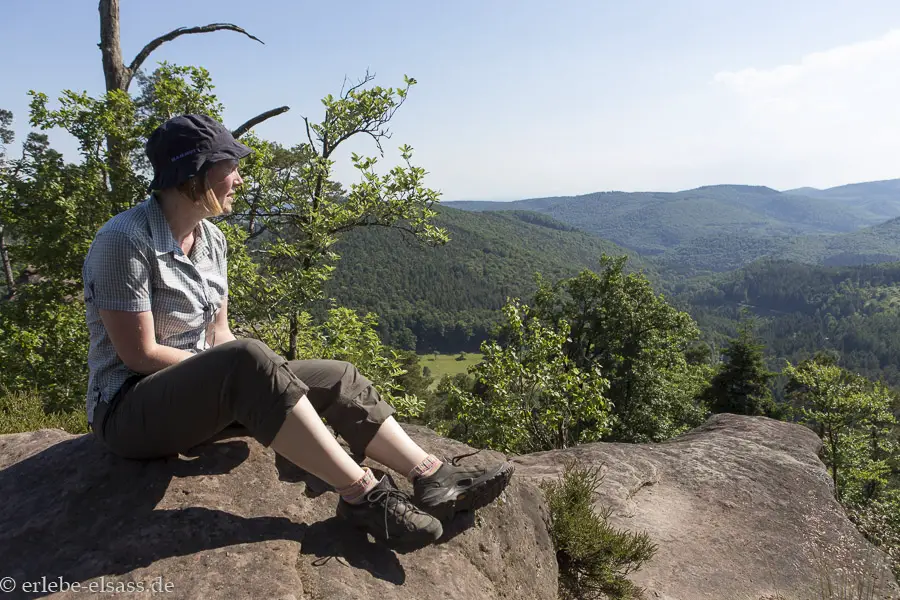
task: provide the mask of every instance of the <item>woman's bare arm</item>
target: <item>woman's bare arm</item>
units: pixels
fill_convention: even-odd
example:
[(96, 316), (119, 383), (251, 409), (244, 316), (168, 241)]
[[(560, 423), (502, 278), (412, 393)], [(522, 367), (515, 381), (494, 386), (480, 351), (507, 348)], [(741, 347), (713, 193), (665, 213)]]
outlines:
[(99, 309), (100, 317), (118, 355), (128, 368), (138, 373), (150, 374), (177, 363), (194, 355), (189, 352), (158, 344), (155, 337), (154, 322), (152, 312), (131, 312)]

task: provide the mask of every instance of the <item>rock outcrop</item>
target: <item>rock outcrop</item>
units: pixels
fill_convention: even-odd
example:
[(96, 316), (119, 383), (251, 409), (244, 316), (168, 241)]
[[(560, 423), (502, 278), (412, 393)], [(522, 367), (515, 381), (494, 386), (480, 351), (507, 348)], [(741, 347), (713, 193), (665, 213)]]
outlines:
[[(397, 554), (373, 542), (335, 517), (336, 494), (305, 484), (303, 475), (249, 437), (225, 439), (198, 447), (192, 456), (143, 462), (120, 459), (107, 453), (92, 436), (72, 436), (57, 429), (0, 437), (0, 576), (14, 579), (17, 590), (0, 598), (41, 597), (49, 594), (22, 592), (23, 583), (47, 580), (47, 585), (60, 581), (96, 589), (169, 583), (169, 594), (127, 594), (128, 598), (305, 600), (324, 599), (556, 599), (557, 571), (553, 549), (545, 526), (540, 489), (525, 480), (515, 480), (499, 500), (473, 517), (452, 522), (440, 543), (406, 554)], [(438, 455), (456, 455), (470, 450), (466, 446), (418, 429), (415, 438)], [(110, 598), (109, 594), (72, 591), (49, 595), (55, 598)], [(465, 461), (495, 461), (499, 455), (483, 452)]]
[[(821, 441), (806, 427), (764, 418), (721, 414), (687, 434), (661, 444), (589, 444), (570, 449), (516, 457), (518, 477), (536, 480), (556, 477), (572, 458), (587, 466), (604, 465), (604, 480), (599, 490), (597, 505), (611, 507), (613, 525), (635, 531), (647, 531), (659, 548), (654, 558), (630, 578), (646, 589), (648, 600), (719, 600), (832, 599), (821, 591), (829, 580), (838, 587), (853, 589), (861, 573), (867, 590), (877, 578), (875, 598), (900, 598), (900, 594), (883, 555), (862, 538), (833, 497), (833, 484), (819, 456)], [(833, 598), (857, 598), (850, 593)]]
[[(460, 516), (437, 545), (400, 555), (371, 542), (333, 516), (336, 496), (248, 437), (221, 437), (180, 458), (142, 462), (115, 458), (90, 436), (74, 436), (54, 429), (0, 437), (0, 579), (11, 576), (18, 588), (2, 597), (109, 598), (86, 589), (148, 589), (129, 598), (158, 597), (149, 587), (169, 584), (167, 598), (366, 599), (556, 599), (557, 565), (545, 524), (546, 510), (538, 483), (560, 475), (567, 460), (576, 459), (586, 466), (606, 465), (597, 504), (612, 507), (614, 524), (633, 530), (647, 530), (659, 547), (656, 557), (631, 577), (647, 589), (648, 600), (740, 600), (821, 598), (817, 587), (825, 569), (833, 579), (839, 568), (864, 570), (882, 577), (880, 598), (900, 598), (882, 556), (861, 538), (833, 498), (829, 478), (817, 455), (821, 444), (806, 428), (765, 419), (720, 415), (688, 434), (660, 445), (590, 444), (571, 449), (516, 457), (517, 473), (504, 497), (474, 516)], [(470, 451), (466, 446), (418, 427), (407, 427), (414, 439), (436, 455), (450, 456)], [(80, 592), (49, 593), (59, 581), (82, 586)], [(486, 450), (465, 461), (490, 462), (501, 456)], [(23, 591), (24, 582), (39, 582)]]

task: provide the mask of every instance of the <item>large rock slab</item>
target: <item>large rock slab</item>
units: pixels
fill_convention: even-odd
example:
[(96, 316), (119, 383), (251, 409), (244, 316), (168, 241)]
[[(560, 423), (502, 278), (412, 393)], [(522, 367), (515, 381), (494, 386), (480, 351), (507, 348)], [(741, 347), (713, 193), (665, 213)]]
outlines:
[[(398, 554), (361, 536), (334, 516), (336, 494), (306, 482), (305, 475), (247, 436), (223, 439), (198, 447), (190, 456), (141, 462), (111, 456), (92, 436), (74, 436), (58, 430), (44, 430), (0, 437), (0, 578), (11, 577), (18, 588), (2, 598), (38, 597), (73, 598), (111, 597), (107, 591), (144, 589), (144, 593), (122, 595), (131, 598), (160, 598), (150, 588), (169, 585), (165, 598), (304, 599), (556, 599), (557, 566), (546, 528), (543, 498), (536, 486), (516, 477), (502, 498), (476, 514), (452, 523), (440, 543), (411, 553)], [(411, 434), (423, 447), (442, 457), (471, 451), (467, 446), (438, 437), (426, 429), (410, 427)], [(476, 464), (503, 458), (496, 453), (484, 452), (465, 460)], [(81, 585), (81, 590), (51, 593), (59, 582)], [(25, 582), (39, 582), (24, 590)]]
[(822, 594), (822, 584), (829, 576), (832, 582), (852, 583), (859, 574), (880, 580), (875, 598), (900, 598), (900, 593), (883, 556), (862, 538), (834, 499), (832, 483), (819, 456), (821, 444), (816, 434), (802, 426), (764, 418), (718, 415), (699, 428), (663, 444), (590, 444), (564, 450), (515, 457), (518, 478), (539, 481), (560, 476), (565, 462), (576, 458), (582, 466), (604, 466), (604, 480), (598, 490), (597, 505), (613, 508), (612, 521), (618, 527), (648, 532), (659, 548), (654, 558), (630, 578), (646, 588), (648, 599), (679, 600), (795, 600), (833, 598)]

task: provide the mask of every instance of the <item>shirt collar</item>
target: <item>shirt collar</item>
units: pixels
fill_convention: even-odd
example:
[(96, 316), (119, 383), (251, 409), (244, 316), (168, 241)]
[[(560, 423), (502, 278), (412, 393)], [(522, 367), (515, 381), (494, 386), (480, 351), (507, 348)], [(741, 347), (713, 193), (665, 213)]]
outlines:
[[(154, 249), (157, 255), (166, 254), (173, 251), (177, 257), (180, 253), (181, 249), (174, 237), (157, 198), (155, 195), (151, 195), (145, 203), (148, 220)], [(201, 223), (198, 223), (194, 231), (195, 237), (195, 247), (203, 238), (203, 228)]]

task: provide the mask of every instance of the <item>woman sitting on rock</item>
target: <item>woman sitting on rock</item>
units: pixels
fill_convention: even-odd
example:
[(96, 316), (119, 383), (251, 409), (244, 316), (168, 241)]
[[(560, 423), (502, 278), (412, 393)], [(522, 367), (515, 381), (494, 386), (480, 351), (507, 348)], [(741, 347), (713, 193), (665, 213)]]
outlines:
[[(148, 200), (111, 218), (96, 234), (83, 268), (87, 321), (90, 333), (88, 419), (95, 434), (113, 453), (136, 460), (176, 455), (207, 440), (237, 420), (261, 443), (334, 487), (340, 495), (336, 513), (382, 540), (416, 546), (436, 540), (442, 535), (442, 522), (461, 510), (475, 510), (493, 501), (507, 485), (513, 470), (508, 462), (485, 469), (462, 467), (441, 461), (415, 444), (391, 415), (394, 410), (352, 363), (329, 360), (284, 360), (259, 340), (234, 338), (227, 319), (226, 243), (223, 234), (205, 218), (231, 212), (235, 188), (242, 184), (237, 162), (252, 150), (234, 139), (226, 127), (204, 115), (185, 115), (169, 120), (152, 133), (145, 150), (155, 172)], [(380, 480), (350, 457), (323, 424), (320, 415), (346, 440), (354, 454), (365, 455), (407, 476), (413, 485), (413, 497), (398, 490), (388, 475)]]

